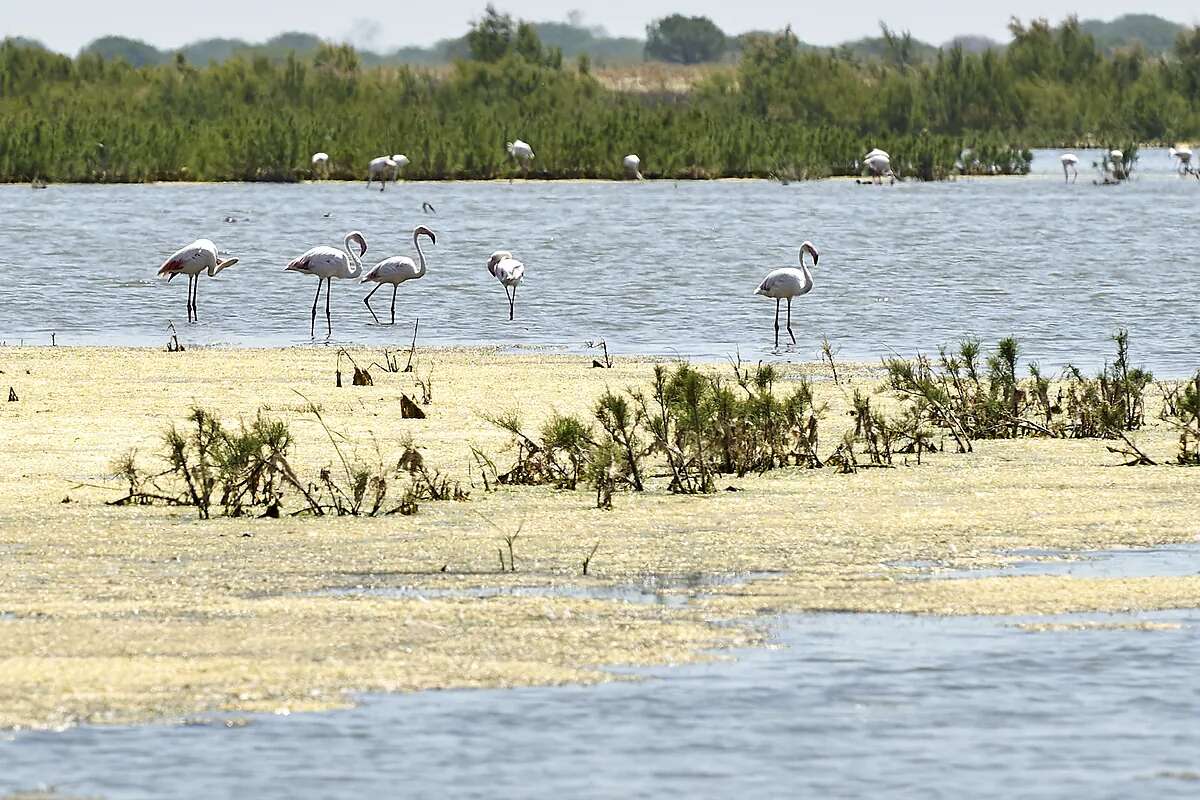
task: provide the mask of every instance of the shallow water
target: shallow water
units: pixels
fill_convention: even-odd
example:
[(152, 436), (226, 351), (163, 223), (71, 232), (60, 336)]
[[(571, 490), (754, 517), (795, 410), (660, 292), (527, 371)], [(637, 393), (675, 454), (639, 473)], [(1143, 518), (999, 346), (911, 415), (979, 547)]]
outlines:
[[(739, 652), (737, 662), (651, 670), (647, 681), (597, 686), (437, 692), (366, 698), (361, 708), (335, 713), (251, 717), (247, 726), (146, 727), (25, 734), (0, 745), (0, 791), (51, 784), (65, 793), (115, 798), (292, 797), (775, 797), (1027, 797), (1152, 798), (1194, 797), (1200, 785), (1200, 682), (1200, 612), (1142, 614), (1135, 618), (1182, 624), (1180, 630), (1076, 630), (1031, 633), (1014, 627), (1015, 618), (927, 618), (879, 615), (814, 614), (785, 618), (776, 626), (777, 649)], [(1095, 616), (1110, 623), (1131, 617)]]
[[(367, 697), (355, 710), (290, 716), (211, 717), (204, 725), (74, 729), (61, 733), (22, 733), (0, 741), (0, 792), (52, 785), (64, 793), (122, 798), (450, 796), (459, 797), (748, 797), (811, 796), (1190, 798), (1200, 789), (1200, 610), (1135, 614), (947, 618), (865, 614), (804, 614), (772, 621), (774, 648), (740, 651), (733, 662), (627, 671), (644, 680), (597, 686), (437, 692)], [(1102, 575), (1193, 574), (1200, 555), (1195, 548), (1173, 547), (1090, 554)], [(1160, 630), (1105, 628), (1029, 632), (1023, 623), (1156, 623)]]
[[(1200, 181), (1175, 177), (1165, 151), (1143, 151), (1134, 183), (1096, 188), (1086, 167), (1076, 185), (1063, 185), (1056, 151), (1039, 151), (1032, 176), (876, 187), (838, 180), (783, 185), (764, 181), (604, 183), (410, 183), (370, 192), (361, 184), (269, 184), (0, 187), (5, 222), (0, 239), (0, 341), (69, 344), (165, 344), (167, 321), (179, 323), (184, 344), (306, 344), (315, 280), (282, 270), (287, 261), (315, 244), (338, 244), (347, 230), (362, 229), (371, 244), (367, 260), (411, 252), (411, 228), (421, 222), (438, 231), (427, 277), (400, 288), (396, 328), (375, 325), (360, 301), (366, 290), (347, 280), (332, 289), (335, 341), (406, 346), (417, 315), (425, 343), (545, 344), (578, 348), (587, 340), (605, 338), (617, 353), (646, 352), (720, 358), (735, 352), (754, 359), (771, 351), (773, 305), (752, 292), (768, 269), (794, 264), (800, 241), (812, 239), (822, 251), (814, 292), (794, 303), (795, 357), (813, 358), (823, 334), (842, 348), (842, 357), (872, 360), (892, 352), (908, 354), (973, 334), (989, 341), (1016, 333), (1027, 357), (1054, 368), (1068, 361), (1094, 368), (1112, 351), (1107, 335), (1120, 324), (1131, 328), (1137, 360), (1165, 374), (1188, 375), (1196, 366), (1200, 311), (1193, 294), (1200, 267), (1190, 211), (1200, 194)], [(156, 267), (177, 247), (203, 235), (243, 261), (233, 269), (199, 284), (200, 324), (184, 326), (185, 283), (156, 280)], [(529, 269), (519, 293), (516, 322), (508, 323), (504, 293), (483, 268), (489, 252), (502, 247), (514, 250)], [(385, 320), (391, 291), (384, 288), (372, 301)], [(437, 216), (422, 213), (422, 201), (434, 204)]]

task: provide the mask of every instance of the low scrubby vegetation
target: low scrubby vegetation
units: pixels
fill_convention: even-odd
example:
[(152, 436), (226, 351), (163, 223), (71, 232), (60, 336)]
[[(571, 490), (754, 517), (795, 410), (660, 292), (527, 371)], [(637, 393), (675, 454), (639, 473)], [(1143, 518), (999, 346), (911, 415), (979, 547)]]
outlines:
[[(183, 425), (172, 425), (164, 434), (160, 453), (161, 470), (147, 468), (135, 449), (115, 459), (110, 471), (127, 483), (128, 492), (113, 505), (146, 505), (160, 503), (194, 508), (202, 520), (216, 515), (280, 517), (282, 513), (345, 516), (371, 516), (416, 513), (423, 500), (465, 500), (469, 494), (455, 481), (428, 467), (411, 440), (402, 441), (402, 453), (392, 467), (386, 466), (376, 446), (374, 459), (362, 459), (342, 446), (346, 439), (326, 426), (316, 405), (308, 407), (327, 435), (334, 460), (311, 475), (302, 476), (292, 465), (294, 438), (287, 424), (260, 411), (251, 422), (229, 428), (213, 412), (197, 407), (190, 411)], [(298, 507), (285, 512), (287, 500)]]

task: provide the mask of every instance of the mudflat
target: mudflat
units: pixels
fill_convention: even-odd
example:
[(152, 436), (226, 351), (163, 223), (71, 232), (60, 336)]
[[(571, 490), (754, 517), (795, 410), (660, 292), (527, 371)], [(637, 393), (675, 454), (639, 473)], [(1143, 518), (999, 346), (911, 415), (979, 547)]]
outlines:
[[(977, 442), (972, 454), (941, 453), (855, 474), (792, 468), (746, 477), (723, 476), (713, 496), (675, 496), (653, 479), (645, 493), (618, 493), (611, 511), (596, 509), (592, 491), (506, 486), (486, 492), (473, 466), (472, 445), (507, 463), (509, 437), (483, 417), (515, 409), (531, 431), (553, 413), (587, 415), (600, 392), (648, 383), (654, 359), (618, 358), (612, 369), (592, 369), (590, 357), (481, 348), (418, 350), (415, 373), (385, 372), (380, 350), (350, 349), (375, 385), (353, 387), (343, 358), (343, 388), (335, 387), (336, 348), (192, 349), (176, 354), (148, 348), (0, 347), (0, 395), (12, 387), (20, 400), (0, 404), (0, 726), (11, 728), (177, 719), (207, 711), (298, 711), (344, 707), (359, 692), (613, 680), (607, 665), (666, 663), (721, 656), (722, 649), (759, 642), (763, 614), (816, 610), (946, 614), (1030, 614), (1191, 607), (1200, 599), (1200, 577), (1092, 578), (1045, 576), (912, 580), (915, 561), (965, 567), (1002, 565), (1016, 549), (1074, 550), (1196, 541), (1200, 536), (1200, 470), (1165, 466), (1126, 468), (1100, 441), (1045, 439)], [(417, 515), (364, 518), (289, 516), (300, 504), (286, 499), (280, 519), (199, 519), (194, 508), (109, 505), (127, 488), (110, 474), (113, 459), (135, 447), (148, 467), (159, 463), (163, 432), (196, 405), (214, 411), (231, 425), (263, 411), (287, 422), (295, 439), (293, 464), (307, 474), (337, 463), (328, 434), (308, 408), (311, 401), (348, 454), (393, 464), (410, 436), (426, 461), (471, 491), (467, 501), (423, 502)], [(847, 386), (876, 391), (883, 377), (873, 366), (839, 365), (840, 385), (819, 364), (782, 365), (783, 377), (808, 375), (827, 411), (820, 423), (822, 442), (836, 442), (849, 426)], [(1136, 435), (1142, 449), (1167, 457), (1174, 451), (1175, 433), (1158, 423)], [(414, 378), (433, 379), (426, 419), (402, 419), (401, 395), (419, 396)], [(625, 588), (656, 586), (661, 597), (698, 594), (689, 602), (637, 602)], [(512, 546), (515, 571), (499, 568), (517, 531)]]

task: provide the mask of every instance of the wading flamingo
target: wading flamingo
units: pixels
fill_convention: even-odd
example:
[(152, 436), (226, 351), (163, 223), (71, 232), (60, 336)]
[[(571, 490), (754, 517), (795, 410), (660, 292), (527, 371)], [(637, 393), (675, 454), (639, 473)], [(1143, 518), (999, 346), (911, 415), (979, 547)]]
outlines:
[(167, 276), (168, 282), (180, 273), (188, 276), (188, 296), (187, 300), (188, 322), (198, 321), (196, 302), (196, 294), (200, 274), (206, 270), (209, 277), (214, 277), (221, 271), (238, 263), (239, 258), (220, 259), (215, 245), (210, 239), (199, 239), (172, 254), (161, 266), (158, 272), (159, 276)]
[(529, 169), (530, 163), (535, 157), (532, 147), (527, 143), (519, 139), (506, 143), (506, 150), (517, 161), (521, 168), (523, 173), (527, 173)]
[[(314, 247), (288, 264), (284, 271), (293, 271), (318, 276), (318, 285), (312, 309), (312, 322), (309, 334), (315, 338), (315, 318), (322, 283), (327, 281), (326, 294), (327, 339), (331, 335), (330, 294), (332, 278), (346, 279), (359, 278), (362, 272), (361, 258), (367, 251), (367, 241), (359, 231), (347, 233), (344, 240), (344, 251), (328, 246)], [(360, 252), (356, 256), (351, 249), (351, 243), (358, 245)]]
[(889, 177), (894, 181), (894, 174), (891, 167), (890, 158), (889, 154), (877, 148), (867, 153), (863, 160), (864, 165), (866, 166), (872, 178), (872, 182), (876, 182), (882, 184), (883, 177)]
[(1177, 159), (1178, 162), (1177, 167), (1180, 174), (1185, 175), (1192, 173), (1191, 162), (1193, 154), (1192, 150), (1188, 146), (1183, 146), (1179, 148), (1170, 147), (1168, 151), (1170, 157)]
[(517, 288), (523, 279), (525, 272), (525, 267), (523, 263), (514, 259), (510, 251), (496, 251), (491, 255), (487, 264), (487, 269), (501, 284), (504, 288), (509, 302), (510, 311), (509, 320), (513, 321), (514, 317), (515, 297)]
[(776, 299), (776, 306), (774, 326), (775, 334), (775, 348), (779, 345), (778, 327), (780, 304), (780, 300), (787, 299), (787, 320), (786, 327), (794, 346), (796, 341), (790, 325), (790, 317), (792, 298), (809, 293), (815, 284), (812, 275), (804, 261), (804, 255), (806, 250), (812, 257), (814, 267), (818, 264), (819, 254), (812, 242), (806, 241), (801, 244), (799, 256), (800, 268), (786, 267), (773, 270), (764, 278), (754, 293)]
[(1060, 156), (1060, 160), (1064, 173), (1064, 178), (1065, 182), (1075, 182), (1078, 176), (1078, 172), (1077, 165), (1079, 161), (1078, 156), (1072, 153), (1067, 153)]
[(368, 166), (368, 178), (367, 185), (368, 189), (374, 181), (380, 182), (380, 192), (385, 190), (388, 179), (398, 182), (400, 170), (411, 161), (402, 153), (389, 156), (381, 156), (371, 160)]
[(641, 180), (643, 176), (640, 172), (640, 158), (635, 154), (631, 154), (624, 157), (623, 162), (623, 166), (625, 171), (626, 177), (630, 179)]
[(436, 234), (426, 226), (420, 225), (413, 230), (413, 241), (419, 261), (419, 266), (408, 256), (394, 256), (381, 261), (361, 277), (360, 283), (373, 282), (377, 284), (363, 300), (376, 323), (380, 323), (369, 303), (370, 297), (384, 284), (393, 284), (393, 295), (391, 305), (391, 324), (395, 325), (395, 306), (398, 287), (402, 282), (422, 278), (426, 273), (426, 259), (421, 249), (418, 236), (428, 236), (432, 244), (436, 244)]

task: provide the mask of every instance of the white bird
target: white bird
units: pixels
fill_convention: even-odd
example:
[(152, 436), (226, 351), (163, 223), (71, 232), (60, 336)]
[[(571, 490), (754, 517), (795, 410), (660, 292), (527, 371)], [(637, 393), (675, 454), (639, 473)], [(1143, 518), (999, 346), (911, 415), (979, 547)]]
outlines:
[(221, 271), (238, 263), (239, 258), (220, 259), (215, 245), (210, 239), (199, 239), (172, 254), (161, 266), (157, 274), (161, 276), (167, 276), (168, 282), (180, 273), (189, 277), (187, 305), (189, 323), (198, 320), (196, 305), (196, 293), (199, 275), (206, 270), (209, 277), (214, 277)]
[(515, 296), (518, 285), (522, 282), (525, 272), (525, 264), (513, 258), (512, 253), (508, 251), (496, 251), (490, 256), (487, 266), (488, 272), (499, 281), (504, 288), (509, 302), (510, 310), (509, 321), (514, 319)]
[(1060, 156), (1060, 160), (1064, 173), (1064, 181), (1074, 182), (1078, 175), (1077, 165), (1079, 161), (1078, 156), (1072, 153), (1067, 153)]
[(508, 153), (517, 160), (523, 172), (527, 172), (530, 166), (529, 162), (535, 158), (534, 152), (531, 146), (527, 143), (519, 139), (506, 143), (506, 148)]
[[(327, 337), (331, 336), (330, 293), (332, 278), (346, 279), (359, 278), (362, 272), (361, 258), (367, 251), (367, 242), (360, 232), (352, 231), (344, 237), (344, 251), (328, 246), (314, 247), (288, 264), (284, 271), (293, 271), (317, 276), (319, 280), (312, 310), (312, 322), (309, 334), (315, 337), (315, 318), (322, 282), (329, 282), (326, 291), (326, 312), (328, 331)], [(352, 242), (358, 245), (360, 252), (356, 256), (351, 250), (350, 246)]]
[(329, 161), (329, 155), (324, 152), (316, 152), (311, 158), (311, 162), (314, 167), (319, 168), (325, 167)]
[(790, 326), (790, 317), (792, 298), (809, 293), (814, 285), (813, 276), (805, 263), (804, 255), (807, 251), (812, 257), (814, 267), (818, 263), (819, 253), (811, 241), (804, 241), (800, 248), (799, 256), (800, 268), (788, 267), (776, 269), (767, 274), (754, 293), (776, 299), (776, 307), (774, 327), (775, 333), (775, 348), (779, 345), (778, 324), (780, 300), (787, 299), (787, 330), (794, 346), (796, 340)]
[(362, 276), (360, 283), (373, 282), (377, 284), (363, 300), (375, 321), (378, 325), (378, 319), (369, 303), (370, 298), (384, 283), (393, 285), (393, 295), (391, 305), (391, 324), (395, 325), (395, 306), (398, 287), (402, 282), (422, 278), (426, 273), (426, 260), (419, 243), (419, 236), (426, 236), (436, 245), (436, 234), (426, 226), (420, 225), (413, 230), (413, 241), (419, 261), (419, 266), (408, 256), (393, 256), (378, 263)]
[(882, 177), (890, 177), (894, 179), (894, 174), (891, 168), (890, 155), (884, 151), (875, 147), (864, 156), (863, 162), (869, 171), (873, 181), (882, 183)]
[(635, 154), (631, 154), (624, 157), (623, 161), (623, 165), (627, 178), (641, 180), (642, 176), (640, 172), (640, 158)]
[(380, 182), (380, 192), (384, 191), (388, 178), (398, 182), (400, 169), (411, 162), (405, 155), (397, 154), (389, 156), (381, 156), (373, 159), (369, 162), (367, 187), (370, 188), (372, 182), (376, 181)]

